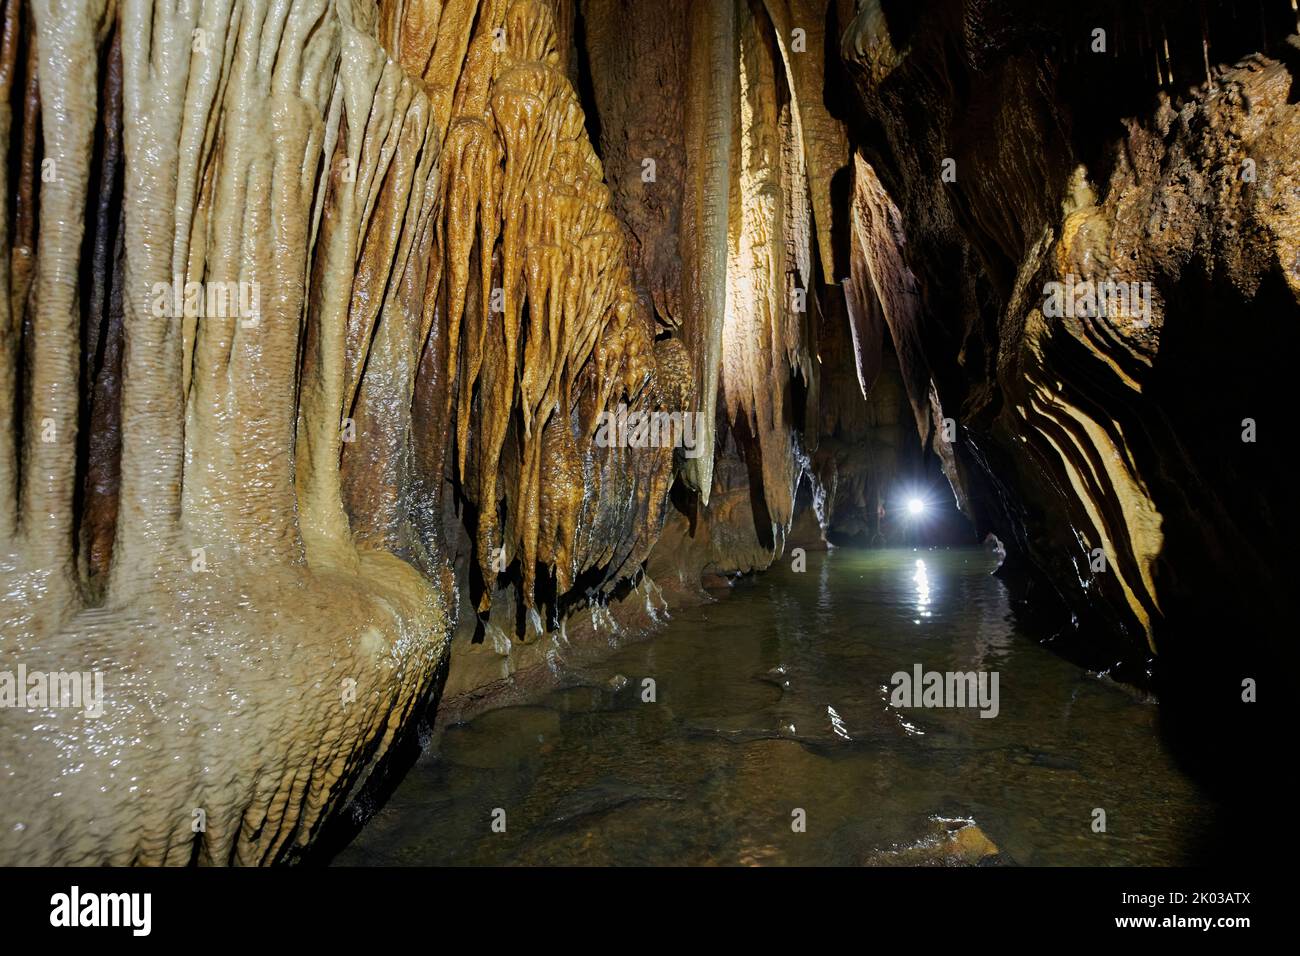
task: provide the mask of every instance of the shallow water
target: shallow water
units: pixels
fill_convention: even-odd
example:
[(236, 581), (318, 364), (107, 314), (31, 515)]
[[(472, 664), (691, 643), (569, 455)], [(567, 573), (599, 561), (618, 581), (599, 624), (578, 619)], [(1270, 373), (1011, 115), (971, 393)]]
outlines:
[[(1031, 865), (1179, 864), (1193, 862), (1210, 826), (1211, 807), (1160, 745), (1156, 707), (1131, 691), (1086, 673), (1018, 631), (990, 556), (978, 550), (842, 550), (808, 555), (806, 572), (791, 571), (789, 558), (717, 603), (676, 611), (661, 635), (616, 649), (597, 664), (574, 668), (568, 685), (530, 705), (498, 709), (447, 731), (405, 778), (387, 804), (336, 860), (340, 864), (854, 864), (890, 861), (889, 851), (921, 844), (940, 818), (972, 819), (1000, 851), (1001, 862)], [(890, 676), (919, 664), (927, 671), (997, 671), (998, 716), (982, 719), (977, 708), (896, 708), (890, 704)], [(1094, 808), (1106, 811), (1106, 833), (1093, 832)], [(806, 832), (792, 830), (795, 809), (805, 813)], [(496, 810), (504, 810), (505, 833), (491, 829)], [(646, 678), (654, 680), (654, 702), (643, 702)]]

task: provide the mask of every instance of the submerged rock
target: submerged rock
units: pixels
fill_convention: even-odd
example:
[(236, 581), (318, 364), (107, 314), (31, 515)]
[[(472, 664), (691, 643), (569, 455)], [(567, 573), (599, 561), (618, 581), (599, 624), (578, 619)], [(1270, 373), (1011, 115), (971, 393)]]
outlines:
[(952, 867), (1000, 865), (1007, 862), (997, 846), (972, 819), (934, 816), (930, 820), (929, 831), (912, 844), (874, 851), (864, 862), (871, 866), (937, 866)]

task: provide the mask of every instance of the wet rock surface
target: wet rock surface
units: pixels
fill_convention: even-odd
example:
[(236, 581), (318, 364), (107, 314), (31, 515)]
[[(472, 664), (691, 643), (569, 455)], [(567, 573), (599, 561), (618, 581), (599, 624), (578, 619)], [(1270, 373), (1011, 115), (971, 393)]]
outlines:
[(910, 845), (877, 851), (868, 857), (865, 865), (888, 866), (942, 866), (949, 867), (1002, 865), (1004, 861), (998, 848), (972, 820), (931, 817), (929, 832)]
[(515, 568), (515, 607), (534, 619), (537, 567), (561, 593), (592, 567), (599, 592), (631, 574), (654, 540), (671, 480), (672, 449), (596, 448), (595, 417), (617, 403), (679, 412), (687, 393), (676, 342), (655, 343), (635, 310), (621, 239), (558, 49), (554, 9), (543, 3), (384, 5), (346, 1), (293, 4), (277, 19), (260, 3), (228, 2), (165, 10), (146, 2), (68, 8), (12, 3), (5, 10), (5, 90), (28, 90), (22, 117), (4, 116), (17, 227), (6, 235), (1, 400), (22, 428), (0, 455), (3, 660), (68, 671), (105, 671), (107, 720), (96, 725), (77, 712), (5, 709), (0, 744), (7, 790), (0, 853), (6, 862), (267, 863), (299, 856), (437, 694), (461, 597), (476, 575), (472, 611), (487, 613), (498, 569)]

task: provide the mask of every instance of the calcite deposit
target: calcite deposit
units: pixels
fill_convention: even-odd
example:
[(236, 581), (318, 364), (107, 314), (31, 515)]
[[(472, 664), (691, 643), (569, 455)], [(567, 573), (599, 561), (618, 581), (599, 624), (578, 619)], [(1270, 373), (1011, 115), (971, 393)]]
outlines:
[[(523, 645), (563, 631), (566, 616), (638, 581), (665, 519), (675, 475), (709, 501), (717, 394), (761, 459), (772, 525), (788, 527), (799, 468), (784, 378), (815, 376), (805, 330), (809, 312), (786, 304), (811, 278), (808, 160), (797, 108), (779, 90), (768, 15), (721, 5), (682, 5), (670, 40), (691, 48), (676, 168), (689, 189), (673, 240), (686, 270), (664, 258), (664, 281), (646, 295), (647, 249), (626, 231), (627, 196), (611, 194), (575, 84), (575, 5), (543, 2), (250, 2), (6, 4), (1, 142), (6, 153), (0, 395), (15, 425), (0, 440), (0, 616), (5, 664), (104, 676), (104, 717), (53, 706), (6, 708), (0, 735), (4, 862), (265, 863), (300, 857), (438, 694), (453, 632)], [(596, 441), (601, 413), (621, 407), (639, 413), (702, 413), (699, 452)], [(733, 98), (744, 96), (747, 120), (733, 134)], [(664, 154), (664, 189), (671, 186), (675, 159)], [(745, 323), (722, 322), (730, 298)]]
[(665, 409), (683, 404), (671, 343), (655, 344), (632, 294), (622, 242), (573, 90), (559, 65), (553, 9), (536, 3), (385, 5), (248, 3), (7, 6), (5, 24), (5, 99), (24, 108), (4, 121), (14, 228), (5, 236), (4, 400), (18, 427), (2, 443), (4, 658), (53, 671), (103, 670), (107, 715), (96, 721), (68, 709), (4, 712), (5, 861), (269, 863), (301, 852), (435, 691), (456, 609), (443, 509), (472, 510), (486, 606), (495, 569), (517, 562), (528, 607), (539, 565), (566, 591), (585, 567), (633, 562), (648, 549), (668, 494), (671, 448), (625, 467), (626, 449), (592, 447), (594, 413), (617, 399)]

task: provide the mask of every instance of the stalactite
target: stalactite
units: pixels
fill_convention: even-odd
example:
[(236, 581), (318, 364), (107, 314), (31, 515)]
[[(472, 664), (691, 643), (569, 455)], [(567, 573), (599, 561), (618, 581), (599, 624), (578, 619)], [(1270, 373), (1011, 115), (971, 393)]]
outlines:
[[(497, 17), (482, 12), (472, 40), (448, 138), (439, 240), (448, 298), (448, 376), (456, 385), (457, 474), (462, 482), (470, 482), (478, 509), (476, 555), (485, 587), (478, 610), (488, 611), (502, 553), (520, 559), (524, 605), (533, 607), (535, 570), (542, 556), (554, 564), (562, 588), (573, 582), (583, 561), (575, 548), (577, 487), (565, 496), (543, 495), (543, 460), (548, 458), (572, 475), (579, 457), (594, 454), (595, 411), (640, 397), (657, 372), (644, 316), (638, 315), (621, 228), (612, 215), (599, 164), (587, 140), (580, 103), (562, 67), (552, 9), (541, 2), (517, 2)], [(594, 409), (579, 416), (575, 432), (570, 417), (589, 389), (596, 388)], [(503, 489), (508, 507), (505, 526), (499, 525), (497, 503)], [(595, 362), (594, 380), (579, 374)], [(468, 295), (474, 272), (478, 289)]]
[[(850, 312), (864, 347), (879, 342), (879, 335), (869, 325), (873, 310), (878, 308), (895, 345), (922, 441), (928, 443), (931, 431), (931, 418), (928, 402), (930, 372), (919, 336), (918, 319), (919, 300), (916, 279), (904, 259), (901, 215), (871, 167), (861, 156), (856, 156), (854, 167), (854, 190), (851, 214), (853, 272), (851, 280)], [(861, 358), (860, 375), (864, 386), (875, 357), (867, 353)]]
[[(584, 80), (577, 16), (617, 20), (615, 0), (197, 0), (179, 5), (130, 0), (72, 5), (5, 0), (0, 50), (0, 199), (0, 406), (19, 427), (0, 436), (0, 651), (34, 666), (106, 670), (105, 718), (36, 710), (0, 713), (0, 769), (24, 779), (0, 821), (0, 861), (96, 863), (265, 863), (298, 858), (349, 803), (438, 690), (460, 605), (480, 613), (479, 624), (530, 643), (627, 582), (640, 582), (669, 516), (674, 481), (685, 480), (705, 509), (716, 484), (729, 496), (718, 520), (736, 522), (741, 560), (760, 568), (779, 554), (816, 436), (795, 433), (794, 420), (816, 414), (819, 281), (834, 274), (829, 188), (848, 141), (815, 93), (826, 37), (816, 4), (668, 4), (646, 21), (682, 101), (649, 114), (607, 181), (574, 80)], [(689, 447), (600, 438), (608, 414), (701, 415)], [(660, 159), (657, 191), (627, 192), (643, 172), (642, 143)], [(748, 467), (760, 506), (733, 480)], [(791, 47), (794, 28), (807, 30), (806, 49)]]
[(83, 16), (63, 18), (55, 7), (39, 1), (33, 5), (34, 28), (46, 38), (41, 47), (39, 67), (43, 149), (55, 179), (41, 178), (41, 223), (35, 251), (37, 264), (31, 294), (26, 418), (23, 427), (23, 477), (20, 501), (22, 532), (29, 561), (52, 572), (46, 582), (52, 615), (75, 600), (75, 575), (67, 542), (72, 538), (79, 380), (80, 320), (77, 278), (96, 112), (83, 91), (94, 88), (96, 34), (105, 27), (105, 4), (92, 5)]
[(792, 101), (792, 117), (805, 153), (813, 207), (822, 280), (830, 284), (838, 279), (835, 256), (835, 244), (832, 239), (833, 219), (832, 182), (845, 167), (849, 150), (844, 126), (829, 114), (825, 104), (826, 54), (827, 46), (825, 4), (807, 0), (763, 0), (773, 25), (776, 43), (780, 50)]
[(689, 173), (682, 214), (683, 307), (684, 341), (696, 365), (696, 389), (703, 421), (700, 437), (704, 452), (686, 463), (681, 475), (707, 506), (712, 488), (715, 433), (716, 400), (726, 296), (726, 268), (732, 122), (737, 58), (734, 3), (725, 2), (716, 4), (692, 4), (690, 12), (690, 64), (685, 121), (686, 155)]
[(723, 327), (721, 388), (729, 420), (734, 426), (743, 415), (747, 431), (756, 441), (762, 476), (762, 491), (772, 524), (784, 530), (789, 526), (797, 477), (789, 424), (793, 418), (786, 406), (791, 360), (786, 331), (789, 316), (799, 316), (792, 298), (786, 296), (785, 196), (781, 184), (781, 141), (775, 72), (767, 52), (772, 39), (764, 21), (746, 11), (741, 12), (738, 129), (734, 130), (726, 313), (729, 319)]

